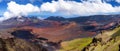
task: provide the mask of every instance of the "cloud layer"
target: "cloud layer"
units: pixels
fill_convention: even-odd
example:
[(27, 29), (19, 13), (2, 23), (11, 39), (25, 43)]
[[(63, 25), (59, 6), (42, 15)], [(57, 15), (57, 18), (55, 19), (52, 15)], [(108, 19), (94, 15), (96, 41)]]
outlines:
[(41, 11), (45, 11), (54, 13), (55, 12), (60, 12), (66, 15), (73, 15), (84, 16), (93, 15), (104, 14), (108, 14), (118, 12), (120, 12), (120, 7), (114, 7), (110, 4), (107, 3), (103, 1), (103, 2), (100, 0), (91, 0), (83, 1), (80, 3), (81, 2), (68, 1), (60, 0), (57, 2), (53, 1), (52, 3), (47, 2), (49, 3), (44, 3), (41, 7)]
[[(7, 11), (4, 13), (4, 17), (1, 18), (3, 19), (7, 19), (13, 17), (24, 15), (28, 15), (29, 13), (38, 12), (40, 13), (45, 12), (53, 13), (55, 14), (60, 13), (62, 17), (63, 16), (72, 16), (74, 15), (79, 16), (83, 16), (96, 15), (105, 14), (109, 14), (120, 13), (120, 6), (113, 7), (111, 4), (104, 2), (106, 1), (98, 0), (82, 0), (82, 2), (69, 1), (61, 0), (55, 1), (53, 0), (52, 2), (42, 3), (44, 4), (40, 5), (40, 7), (35, 6), (29, 3), (25, 5), (21, 5), (16, 3), (17, 2), (12, 1), (8, 3)], [(115, 1), (119, 3), (120, 0), (117, 0)]]
[[(10, 1), (12, 2), (8, 3), (7, 11), (5, 12), (3, 16), (4, 16), (4, 19), (8, 19), (12, 17), (15, 17), (23, 15), (28, 15), (29, 13), (36, 12), (40, 12), (40, 11), (39, 7), (33, 5), (28, 3), (29, 4), (23, 5), (17, 4), (16, 2)], [(3, 18), (2, 17), (2, 19), (3, 19)]]

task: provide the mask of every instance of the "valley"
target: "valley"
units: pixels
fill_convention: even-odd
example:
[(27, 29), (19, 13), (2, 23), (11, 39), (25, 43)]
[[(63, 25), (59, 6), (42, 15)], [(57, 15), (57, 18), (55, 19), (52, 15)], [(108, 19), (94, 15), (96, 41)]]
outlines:
[[(86, 17), (67, 18), (57, 17), (50, 17), (44, 20), (41, 20), (37, 18), (33, 17), (29, 17), (13, 18), (6, 20), (2, 22), (1, 21), (0, 30), (0, 38), (5, 39), (9, 39), (13, 38), (14, 39), (16, 38), (24, 40), (33, 44), (35, 44), (39, 46), (43, 46), (41, 47), (44, 48), (48, 51), (79, 51), (85, 51), (89, 50), (92, 51), (91, 48), (95, 49), (97, 48), (96, 44), (101, 45), (101, 43), (109, 43), (108, 40), (112, 39), (111, 38), (111, 36), (115, 37), (119, 35), (120, 34), (116, 32), (119, 32), (119, 19), (120, 19), (119, 15), (113, 15), (110, 17), (108, 17), (109, 15), (100, 16), (104, 18), (100, 18), (95, 16), (91, 16), (86, 18)], [(105, 21), (104, 23), (100, 21)], [(102, 45), (101, 48), (103, 48)], [(111, 21), (106, 21), (109, 20)], [(120, 42), (115, 42), (118, 43)], [(95, 45), (90, 45), (93, 44)], [(108, 44), (104, 44), (106, 45)], [(100, 19), (102, 20), (99, 20)], [(99, 42), (96, 42), (97, 41)], [(95, 47), (92, 47), (93, 46)]]

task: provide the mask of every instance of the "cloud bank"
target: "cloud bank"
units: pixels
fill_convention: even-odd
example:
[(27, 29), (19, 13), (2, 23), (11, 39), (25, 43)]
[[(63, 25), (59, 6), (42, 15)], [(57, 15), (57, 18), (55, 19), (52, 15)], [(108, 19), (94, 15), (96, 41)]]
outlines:
[(29, 14), (29, 13), (36, 12), (40, 12), (40, 11), (39, 7), (33, 5), (28, 3), (29, 4), (23, 5), (18, 4), (15, 2), (11, 1), (11, 2), (6, 5), (8, 5), (6, 13), (5, 11), (3, 16), (5, 16), (0, 19), (8, 19), (12, 17), (17, 17), (18, 16), (25, 15), (25, 16)]
[(59, 0), (58, 2), (53, 1), (52, 3), (47, 2), (49, 3), (44, 3), (41, 7), (41, 11), (45, 11), (54, 13), (55, 12), (60, 12), (66, 15), (73, 15), (84, 16), (93, 15), (106, 14), (117, 13), (115, 12), (119, 13), (120, 11), (120, 7), (113, 7), (112, 5), (105, 2), (103, 1), (102, 3), (102, 0), (89, 0), (80, 2), (70, 1)]
[[(28, 15), (29, 13), (36, 12), (40, 13), (45, 12), (53, 13), (55, 14), (60, 13), (62, 17), (63, 16), (74, 16), (72, 15), (79, 16), (83, 16), (96, 15), (109, 14), (120, 13), (120, 6), (113, 7), (111, 4), (104, 2), (106, 1), (98, 0), (82, 0), (82, 2), (78, 2), (72, 1), (61, 0), (55, 1), (53, 0), (52, 2), (48, 2), (44, 3), (41, 5), (39, 6), (41, 7), (35, 6), (29, 3), (25, 5), (21, 5), (16, 3), (17, 2), (12, 1), (8, 3), (7, 11), (4, 13), (4, 17), (1, 18), (3, 19), (7, 19), (13, 17), (24, 15)], [(120, 0), (116, 0), (116, 2), (119, 2)]]

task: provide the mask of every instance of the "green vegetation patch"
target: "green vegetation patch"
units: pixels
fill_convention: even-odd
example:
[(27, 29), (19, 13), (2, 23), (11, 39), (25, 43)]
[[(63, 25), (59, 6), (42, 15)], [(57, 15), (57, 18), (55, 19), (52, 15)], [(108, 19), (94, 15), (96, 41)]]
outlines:
[(114, 39), (116, 36), (120, 36), (120, 27), (119, 30), (114, 34), (112, 36)]
[(61, 45), (62, 46), (61, 51), (80, 51), (92, 42), (92, 38), (78, 38), (80, 39), (76, 39), (69, 41), (62, 42)]

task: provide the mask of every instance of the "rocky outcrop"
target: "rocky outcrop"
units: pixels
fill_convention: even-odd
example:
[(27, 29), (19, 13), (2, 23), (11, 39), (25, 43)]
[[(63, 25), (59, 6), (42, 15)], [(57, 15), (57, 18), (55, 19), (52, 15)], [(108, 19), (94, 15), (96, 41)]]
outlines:
[[(0, 30), (0, 51), (47, 51), (47, 49), (42, 46), (44, 45), (39, 44), (39, 45), (35, 43), (33, 43), (29, 41), (26, 39), (25, 39), (12, 35), (11, 32), (15, 30), (13, 29), (3, 29), (5, 30)], [(20, 33), (21, 32), (21, 30), (19, 33), (18, 31), (19, 34), (17, 35), (20, 35), (21, 34), (21, 36), (22, 34), (24, 38), (24, 35), (21, 33)], [(22, 33), (23, 32), (30, 33), (26, 31), (22, 31)], [(24, 33), (26, 36), (28, 35), (27, 33), (27, 35)], [(30, 37), (28, 37), (28, 38), (29, 38)], [(26, 37), (26, 38), (27, 38), (27, 37)]]
[(99, 32), (98, 35), (97, 35), (93, 38), (81, 38), (80, 40), (78, 39), (71, 40), (69, 41), (65, 41), (61, 43), (61, 49), (59, 50), (66, 51), (120, 51), (120, 26), (118, 26), (120, 25), (116, 26), (116, 28), (109, 30), (102, 30), (100, 34)]
[(86, 48), (85, 47), (83, 51), (120, 51), (120, 35), (119, 37), (120, 33), (120, 28), (118, 25), (118, 27), (112, 30), (108, 30), (104, 31), (106, 30), (102, 31), (103, 32), (99, 34), (94, 38), (93, 39), (92, 43), (90, 43)]
[(29, 42), (25, 42), (27, 41), (21, 39), (15, 38), (4, 39), (0, 38), (0, 51), (48, 51), (46, 49), (41, 46), (36, 45)]

